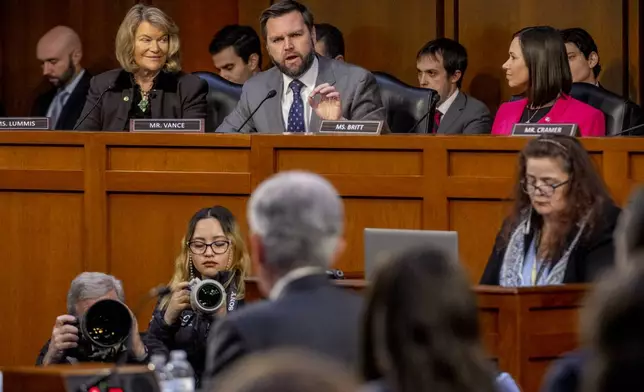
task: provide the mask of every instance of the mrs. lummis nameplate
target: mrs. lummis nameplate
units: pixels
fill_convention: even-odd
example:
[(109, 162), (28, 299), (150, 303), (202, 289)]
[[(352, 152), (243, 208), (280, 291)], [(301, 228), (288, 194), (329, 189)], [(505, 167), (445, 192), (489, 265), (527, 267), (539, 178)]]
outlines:
[(199, 133), (204, 133), (204, 119), (132, 119), (130, 125), (130, 130), (133, 132), (176, 132)]
[(50, 122), (48, 117), (0, 117), (0, 130), (50, 130)]

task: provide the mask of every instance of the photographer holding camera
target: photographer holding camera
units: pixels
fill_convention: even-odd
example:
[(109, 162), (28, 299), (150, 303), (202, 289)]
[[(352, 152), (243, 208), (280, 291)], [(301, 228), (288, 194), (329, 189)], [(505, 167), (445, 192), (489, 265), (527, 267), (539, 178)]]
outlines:
[[(112, 276), (97, 272), (84, 272), (77, 276), (72, 282), (67, 295), (67, 314), (56, 317), (51, 337), (42, 349), (37, 359), (36, 365), (71, 364), (82, 362), (115, 362), (124, 350), (127, 350), (127, 363), (143, 363), (147, 361), (148, 352), (166, 352), (165, 347), (159, 342), (146, 338), (146, 345), (139, 333), (136, 319), (124, 304), (124, 293), (121, 282)], [(84, 324), (98, 322), (109, 326), (111, 337), (103, 336), (92, 333), (83, 332)], [(93, 310), (93, 314), (89, 320), (88, 315)], [(112, 341), (117, 337), (119, 341)], [(129, 340), (130, 346), (125, 343)]]
[(154, 313), (148, 329), (149, 335), (162, 342), (170, 350), (184, 350), (195, 373), (197, 388), (204, 369), (207, 339), (211, 325), (216, 317), (235, 310), (242, 304), (245, 292), (244, 280), (250, 264), (250, 258), (235, 217), (227, 208), (219, 206), (199, 210), (189, 221), (186, 233), (181, 243), (181, 251), (175, 261), (175, 270), (169, 285), (173, 292), (161, 299)]

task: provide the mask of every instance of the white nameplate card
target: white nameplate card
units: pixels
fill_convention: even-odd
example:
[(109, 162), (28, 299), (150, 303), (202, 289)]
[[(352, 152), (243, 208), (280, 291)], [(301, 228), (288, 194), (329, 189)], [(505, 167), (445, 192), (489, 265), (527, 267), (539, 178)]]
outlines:
[(319, 132), (322, 134), (354, 134), (375, 135), (379, 135), (383, 126), (383, 121), (355, 121), (349, 120), (333, 121), (323, 120)]
[(130, 130), (133, 132), (163, 132), (196, 133), (204, 133), (204, 119), (130, 119)]
[(0, 130), (50, 130), (50, 119), (47, 117), (0, 117)]
[(571, 136), (578, 136), (578, 128), (577, 124), (556, 124), (550, 123), (546, 124), (536, 123), (518, 123), (513, 126), (512, 135), (517, 136), (537, 136), (543, 134), (555, 134)]

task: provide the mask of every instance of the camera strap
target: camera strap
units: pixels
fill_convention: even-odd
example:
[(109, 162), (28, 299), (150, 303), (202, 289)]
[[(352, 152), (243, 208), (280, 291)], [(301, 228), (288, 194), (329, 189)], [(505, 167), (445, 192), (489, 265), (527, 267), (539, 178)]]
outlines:
[(236, 311), (238, 303), (237, 294), (238, 293), (237, 280), (233, 278), (230, 283), (227, 290), (226, 300), (227, 312)]

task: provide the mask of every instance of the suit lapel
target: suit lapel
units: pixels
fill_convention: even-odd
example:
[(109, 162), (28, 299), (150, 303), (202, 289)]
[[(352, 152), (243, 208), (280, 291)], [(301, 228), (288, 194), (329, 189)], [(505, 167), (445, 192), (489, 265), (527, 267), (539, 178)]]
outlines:
[[(330, 60), (325, 57), (321, 56), (317, 56), (318, 60), (318, 75), (316, 81), (316, 86), (319, 86), (320, 84), (327, 83), (331, 85), (335, 85), (336, 81), (334, 72), (333, 74), (331, 59)], [(318, 132), (320, 128), (321, 124), (321, 119), (315, 112), (311, 107), (311, 120), (309, 126), (309, 132)], [(340, 97), (343, 99), (348, 99), (348, 97)], [(304, 103), (308, 105), (308, 102)]]
[[(269, 127), (269, 132), (274, 133), (284, 133), (286, 130), (284, 123), (282, 111), (283, 89), (283, 79), (282, 74), (277, 67), (273, 67), (269, 72), (273, 72), (274, 76), (268, 77), (267, 90), (261, 94), (267, 94), (270, 90), (274, 90), (277, 92), (277, 96), (267, 100), (261, 110), (265, 111), (267, 120)], [(255, 110), (255, 107), (250, 107), (249, 111)], [(264, 99), (265, 95), (260, 98)]]
[(549, 123), (557, 121), (557, 119), (564, 118), (564, 114), (566, 111), (570, 102), (570, 97), (566, 95), (561, 95), (563, 96), (557, 98), (552, 108), (545, 116), (540, 119), (537, 123)]
[(463, 92), (459, 92), (456, 98), (445, 114), (443, 116), (438, 127), (437, 134), (441, 134), (456, 133), (457, 129), (453, 129), (452, 126), (458, 117), (459, 118), (462, 112), (465, 108), (467, 100)]
[(72, 92), (72, 93), (64, 105), (56, 125), (56, 129), (68, 128), (68, 125), (74, 123), (71, 127), (75, 125), (75, 119), (73, 122), (69, 122), (69, 116), (73, 115), (76, 112), (78, 112), (77, 108), (82, 108), (84, 105), (91, 78), (87, 70), (86, 70), (81, 79)]

